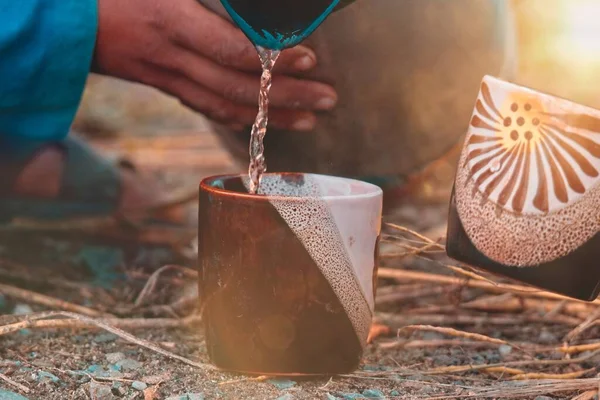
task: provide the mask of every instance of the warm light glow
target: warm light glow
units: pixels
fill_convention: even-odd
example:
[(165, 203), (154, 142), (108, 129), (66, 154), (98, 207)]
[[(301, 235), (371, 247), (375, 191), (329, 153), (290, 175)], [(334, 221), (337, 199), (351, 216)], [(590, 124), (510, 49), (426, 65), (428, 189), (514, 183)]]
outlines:
[(580, 64), (592, 61), (600, 62), (600, 0), (570, 0), (564, 3), (563, 18), (564, 27), (563, 34), (559, 35), (556, 45), (556, 49), (568, 57), (574, 57), (576, 62)]

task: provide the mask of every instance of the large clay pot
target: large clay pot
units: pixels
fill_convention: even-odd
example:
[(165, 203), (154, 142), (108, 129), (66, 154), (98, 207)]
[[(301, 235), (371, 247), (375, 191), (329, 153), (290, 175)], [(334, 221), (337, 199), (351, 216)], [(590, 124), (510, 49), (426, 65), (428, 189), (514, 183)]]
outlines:
[[(319, 66), (309, 76), (332, 84), (339, 93), (339, 104), (333, 112), (320, 114), (316, 131), (311, 134), (269, 129), (265, 139), (266, 158), (269, 171), (300, 171), (356, 177), (396, 177), (408, 174), (447, 152), (465, 132), (482, 77), (488, 74), (510, 79), (505, 58), (511, 47), (511, 17), (507, 0), (356, 0), (356, 2), (332, 14), (305, 43), (317, 52)], [(249, 132), (236, 132), (215, 123), (215, 129), (226, 146), (239, 161), (247, 163)], [(200, 0), (221, 14), (226, 15), (217, 0)]]

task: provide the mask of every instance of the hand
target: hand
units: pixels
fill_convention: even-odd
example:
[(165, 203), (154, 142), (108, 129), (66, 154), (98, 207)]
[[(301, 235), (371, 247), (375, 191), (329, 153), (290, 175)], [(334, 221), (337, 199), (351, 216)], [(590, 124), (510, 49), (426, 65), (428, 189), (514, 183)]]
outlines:
[[(176, 97), (184, 104), (204, 114), (210, 118), (239, 128), (253, 123), (257, 110), (260, 75), (260, 63), (255, 49), (241, 31), (224, 19), (205, 8), (195, 0), (99, 0), (99, 28), (94, 60), (93, 71), (149, 85)], [(316, 55), (303, 45), (282, 52), (277, 63), (273, 80), (269, 124), (275, 127), (303, 131), (313, 129), (315, 122), (313, 111), (332, 109), (338, 99), (332, 87), (322, 83), (295, 78), (286, 74), (296, 74), (311, 69), (316, 63)]]

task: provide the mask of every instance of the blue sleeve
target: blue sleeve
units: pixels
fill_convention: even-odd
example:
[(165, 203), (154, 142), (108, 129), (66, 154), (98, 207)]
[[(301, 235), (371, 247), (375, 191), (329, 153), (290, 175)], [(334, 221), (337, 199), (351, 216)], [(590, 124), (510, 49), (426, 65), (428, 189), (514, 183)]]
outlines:
[(0, 0), (0, 139), (4, 142), (59, 139), (66, 136), (78, 107), (89, 71), (94, 50), (97, 31), (97, 0)]

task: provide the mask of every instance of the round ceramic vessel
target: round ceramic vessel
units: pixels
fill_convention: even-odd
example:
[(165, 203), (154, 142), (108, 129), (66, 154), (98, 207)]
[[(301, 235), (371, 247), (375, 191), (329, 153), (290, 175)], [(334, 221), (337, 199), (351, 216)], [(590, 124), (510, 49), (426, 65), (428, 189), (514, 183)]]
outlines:
[(206, 178), (200, 186), (199, 245), (200, 288), (204, 308), (208, 349), (212, 361), (221, 368), (250, 373), (285, 375), (296, 374), (334, 374), (352, 371), (358, 366), (366, 343), (373, 313), (382, 206), (382, 190), (376, 186), (359, 181), (322, 175), (291, 173), (263, 175), (258, 195), (248, 194), (248, 180), (246, 176), (225, 176)]
[(598, 208), (600, 201), (600, 111), (561, 98), (524, 87), (486, 75), (480, 85), (460, 159), (450, 209), (447, 251), (456, 259), (560, 293), (587, 300), (595, 299), (600, 289), (600, 270), (596, 267), (600, 254), (600, 222)]

